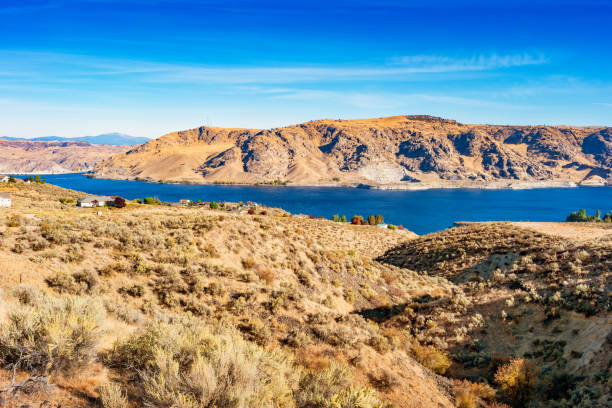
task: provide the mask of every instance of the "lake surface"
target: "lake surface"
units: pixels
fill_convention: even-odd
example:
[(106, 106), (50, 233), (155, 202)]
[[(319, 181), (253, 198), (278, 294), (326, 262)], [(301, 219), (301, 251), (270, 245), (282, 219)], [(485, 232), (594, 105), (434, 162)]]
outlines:
[(43, 177), (50, 183), (63, 187), (95, 194), (108, 195), (118, 195), (130, 199), (149, 197), (157, 197), (161, 200), (175, 202), (183, 198), (192, 200), (237, 202), (242, 201), (252, 201), (274, 207), (280, 207), (292, 213), (301, 213), (329, 218), (334, 214), (345, 215), (349, 218), (353, 215), (383, 214), (385, 222), (401, 225), (418, 234), (423, 234), (444, 229), (452, 225), (454, 221), (484, 221), (499, 220), (522, 221), (563, 221), (570, 212), (584, 207), (589, 214), (600, 208), (604, 213), (612, 210), (612, 187), (555, 188), (519, 190), (436, 189), (415, 191), (391, 191), (333, 187), (297, 187), (197, 185), (162, 184), (137, 181), (90, 179), (80, 174), (44, 175)]

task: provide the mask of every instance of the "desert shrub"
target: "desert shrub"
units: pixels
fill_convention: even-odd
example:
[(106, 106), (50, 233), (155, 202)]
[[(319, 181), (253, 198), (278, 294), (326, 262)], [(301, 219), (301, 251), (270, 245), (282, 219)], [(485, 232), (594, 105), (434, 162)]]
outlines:
[(537, 379), (540, 371), (538, 367), (530, 360), (522, 358), (517, 358), (512, 360), (507, 364), (500, 367), (495, 374), (495, 380), (499, 385), (504, 397), (514, 406), (522, 406), (531, 399), (535, 391)]
[(40, 251), (44, 249), (47, 249), (50, 245), (49, 240), (48, 242), (45, 238), (38, 236), (36, 237), (32, 237), (32, 239), (30, 239), (30, 248), (35, 251)]
[(21, 304), (28, 305), (32, 305), (37, 302), (41, 295), (39, 291), (35, 287), (26, 285), (20, 285), (13, 289), (13, 295)]
[(243, 259), (242, 258), (241, 264), (242, 262), (242, 266), (246, 269), (251, 269), (256, 265), (256, 261), (251, 257)]
[(495, 397), (495, 391), (492, 387), (485, 383), (474, 383), (464, 380), (460, 382), (458, 380), (453, 387), (453, 391), (455, 398), (455, 404), (457, 408), (478, 408), (485, 406), (484, 401), (492, 401)]
[(63, 298), (40, 297), (35, 304), (18, 306), (9, 312), (8, 321), (0, 326), (0, 363), (6, 367), (16, 367), (31, 372), (46, 374), (72, 370), (89, 363), (95, 356), (95, 349), (101, 332), (100, 323), (105, 312), (100, 303), (88, 298), (73, 297)]
[(78, 272), (72, 274), (64, 272), (60, 272), (53, 274), (46, 279), (46, 283), (55, 290), (60, 293), (76, 294), (75, 295), (87, 293), (92, 293), (99, 283), (99, 280), (96, 274), (92, 271), (84, 271)]
[(210, 209), (217, 210), (219, 209), (219, 205), (218, 203), (213, 201), (212, 203), (211, 201), (209, 205)]
[(415, 341), (414, 341), (411, 348), (410, 353), (413, 357), (413, 358), (424, 366), (441, 375), (445, 374), (452, 363), (448, 356), (448, 353), (431, 346), (422, 345)]
[(269, 351), (243, 339), (235, 332), (226, 328), (209, 329), (196, 322), (185, 321), (180, 323), (152, 323), (141, 332), (115, 345), (106, 358), (111, 365), (133, 371), (139, 378), (143, 391), (145, 403), (151, 406), (211, 407), (226, 408), (291, 406), (293, 389), (296, 380), (292, 362), (286, 354), (278, 350)]
[(247, 339), (256, 343), (263, 346), (269, 342), (271, 335), (270, 329), (266, 325), (263, 321), (257, 318), (252, 318), (238, 325), (239, 330), (244, 333)]
[(392, 346), (387, 338), (381, 335), (378, 335), (378, 334), (373, 336), (369, 339), (368, 344), (378, 351), (378, 352), (383, 354), (386, 353), (391, 350)]
[(387, 227), (388, 229), (393, 230), (397, 230), (397, 226), (396, 226), (392, 224), (388, 224)]
[(19, 254), (23, 253), (26, 248), (24, 244), (20, 242), (16, 242), (11, 250), (13, 252), (17, 254)]
[(63, 262), (70, 263), (77, 263), (81, 262), (84, 258), (84, 256), (82, 252), (82, 248), (78, 245), (72, 245), (67, 248), (65, 253), (64, 254), (61, 258)]
[(141, 297), (144, 293), (144, 289), (142, 285), (137, 284), (134, 284), (130, 285), (124, 286), (118, 289), (119, 293), (124, 293), (130, 296), (135, 297)]
[(332, 221), (336, 222), (340, 222), (341, 220), (340, 216), (336, 214), (335, 213), (332, 217)]
[(383, 406), (377, 398), (375, 393), (372, 389), (365, 387), (348, 387), (352, 380), (352, 376), (350, 370), (347, 366), (334, 363), (327, 368), (317, 373), (307, 372), (301, 377), (298, 389), (295, 393), (295, 401), (297, 408), (375, 408)]
[(126, 396), (124, 392), (122, 391), (121, 386), (115, 383), (109, 383), (100, 387), (100, 400), (102, 404), (103, 408), (124, 408), (128, 407), (128, 401)]
[(155, 198), (151, 197), (145, 197), (143, 201), (145, 205), (146, 204), (148, 205), (152, 205), (156, 204), (156, 202)]
[(21, 226), (22, 222), (22, 218), (18, 215), (15, 214), (9, 217), (8, 218), (6, 224), (9, 227), (17, 227)]
[(46, 239), (51, 242), (59, 245), (68, 243), (70, 241), (70, 237), (65, 232), (63, 227), (60, 223), (54, 222), (53, 223), (45, 221), (41, 223), (40, 227), (41, 231), (41, 235)]

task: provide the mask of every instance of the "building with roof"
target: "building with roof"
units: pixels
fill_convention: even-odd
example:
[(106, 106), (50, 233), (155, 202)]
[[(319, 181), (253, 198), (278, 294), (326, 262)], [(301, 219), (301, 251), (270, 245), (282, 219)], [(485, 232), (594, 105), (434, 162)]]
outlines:
[(77, 206), (82, 207), (103, 207), (107, 205), (114, 205), (114, 199), (109, 196), (91, 195), (77, 201)]

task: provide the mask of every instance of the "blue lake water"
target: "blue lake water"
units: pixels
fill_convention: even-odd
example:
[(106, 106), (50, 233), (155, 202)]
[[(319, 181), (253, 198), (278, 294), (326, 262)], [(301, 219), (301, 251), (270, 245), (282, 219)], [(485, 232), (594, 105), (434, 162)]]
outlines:
[(444, 229), (452, 225), (454, 221), (487, 221), (492, 220), (529, 221), (563, 221), (570, 212), (583, 208), (592, 214), (597, 209), (607, 212), (612, 210), (612, 187), (555, 188), (519, 190), (436, 189), (415, 191), (391, 191), (330, 187), (296, 187), (195, 185), (163, 184), (134, 181), (90, 179), (80, 174), (45, 175), (47, 182), (63, 187), (95, 194), (118, 195), (130, 199), (156, 196), (161, 200), (175, 202), (182, 198), (206, 201), (253, 201), (270, 206), (282, 208), (292, 213), (301, 213), (328, 218), (335, 214), (346, 215), (348, 219), (353, 215), (383, 214), (385, 222), (401, 225), (418, 234), (423, 234)]

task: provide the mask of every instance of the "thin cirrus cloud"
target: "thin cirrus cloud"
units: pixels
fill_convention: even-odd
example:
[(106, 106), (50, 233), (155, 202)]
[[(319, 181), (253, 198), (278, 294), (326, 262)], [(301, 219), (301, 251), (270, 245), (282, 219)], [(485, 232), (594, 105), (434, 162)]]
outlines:
[[(315, 100), (335, 101), (339, 103), (364, 108), (375, 106), (379, 108), (386, 108), (390, 109), (397, 108), (404, 106), (408, 103), (421, 103), (425, 102), (457, 106), (474, 107), (481, 107), (505, 109), (514, 109), (518, 107), (512, 104), (496, 102), (489, 99), (480, 99), (464, 97), (422, 93), (360, 92), (333, 91), (317, 89), (276, 89), (274, 93), (269, 90), (264, 90), (265, 93), (271, 94), (269, 97), (273, 99), (288, 100), (317, 101)], [(528, 106), (524, 104), (520, 106), (521, 109), (528, 108)], [(260, 92), (254, 89), (253, 92)]]
[(446, 74), (503, 70), (512, 68), (545, 64), (549, 62), (548, 58), (542, 55), (521, 54), (511, 55), (482, 55), (465, 58), (420, 55), (394, 58), (382, 64), (365, 66), (349, 65), (249, 66), (209, 66), (193, 64), (173, 64), (144, 61), (102, 58), (70, 54), (29, 52), (1, 51), (0, 55), (4, 60), (1, 76), (7, 79), (30, 81), (42, 78), (47, 82), (81, 81), (88, 79), (93, 81), (104, 80), (118, 80), (122, 77), (129, 77), (133, 80), (144, 83), (217, 83), (221, 84), (262, 83), (282, 83), (316, 81), (384, 80), (416, 80), (431, 74)]

